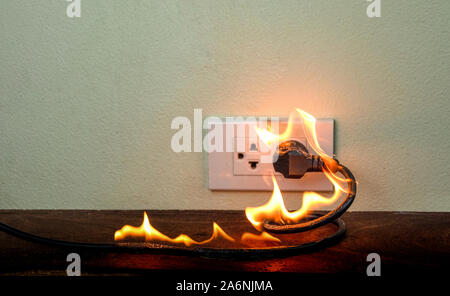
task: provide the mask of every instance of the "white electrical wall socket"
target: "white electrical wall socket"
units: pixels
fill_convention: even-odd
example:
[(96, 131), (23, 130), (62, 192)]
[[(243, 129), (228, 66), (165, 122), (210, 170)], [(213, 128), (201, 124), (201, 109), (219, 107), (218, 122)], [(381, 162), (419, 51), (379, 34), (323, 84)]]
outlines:
[[(271, 176), (275, 175), (281, 191), (333, 191), (333, 186), (322, 172), (308, 172), (300, 179), (286, 179), (279, 173), (274, 171), (272, 162), (267, 162), (267, 158), (272, 157), (273, 152), (258, 139), (254, 131), (256, 123), (251, 121), (244, 122), (218, 122), (209, 126), (213, 129), (219, 129), (224, 139), (222, 152), (208, 152), (209, 190), (230, 190), (253, 191), (273, 191), (273, 185)], [(333, 156), (334, 152), (334, 119), (316, 119), (316, 130), (318, 141), (321, 147), (328, 155)], [(287, 140), (295, 140), (303, 144), (311, 154), (316, 154), (308, 142), (304, 133), (303, 124), (298, 122), (293, 125), (292, 133)], [(279, 132), (282, 133), (287, 128), (287, 119), (279, 120)], [(231, 144), (234, 149), (228, 149)]]

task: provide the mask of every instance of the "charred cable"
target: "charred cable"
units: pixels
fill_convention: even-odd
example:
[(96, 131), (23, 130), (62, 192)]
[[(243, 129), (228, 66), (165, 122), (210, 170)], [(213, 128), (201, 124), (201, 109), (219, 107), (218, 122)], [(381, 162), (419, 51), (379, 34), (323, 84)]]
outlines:
[(356, 193), (356, 182), (355, 178), (349, 169), (341, 164), (335, 159), (329, 159), (325, 160), (318, 156), (309, 154), (304, 145), (296, 141), (289, 141), (281, 143), (274, 160), (273, 164), (275, 171), (279, 172), (286, 178), (302, 178), (306, 172), (311, 172), (326, 171), (333, 174), (339, 172), (344, 176), (348, 186), (347, 194), (343, 202), (335, 209), (314, 219), (304, 221), (294, 224), (278, 224), (271, 221), (264, 221), (263, 226), (266, 231), (276, 233), (289, 233), (307, 231), (321, 226), (331, 222), (338, 218), (348, 209), (355, 199)]
[(316, 228), (325, 224), (331, 223), (337, 226), (337, 230), (332, 234), (322, 239), (300, 245), (269, 248), (237, 248), (223, 249), (203, 247), (193, 248), (161, 244), (151, 242), (139, 243), (108, 243), (104, 244), (64, 241), (38, 236), (15, 228), (0, 222), (0, 231), (28, 241), (53, 246), (72, 249), (89, 250), (95, 250), (103, 252), (150, 253), (160, 253), (178, 255), (194, 255), (202, 257), (217, 258), (247, 259), (252, 258), (286, 256), (291, 254), (312, 251), (331, 244), (342, 238), (346, 230), (345, 224), (339, 217), (351, 206), (356, 194), (356, 181), (349, 169), (339, 164), (336, 160), (332, 159), (332, 165), (324, 163), (327, 162), (318, 156), (309, 154), (304, 145), (295, 141), (288, 141), (281, 144), (273, 164), (275, 171), (282, 173), (285, 178), (301, 178), (305, 173), (326, 170), (332, 173), (340, 172), (345, 178), (348, 184), (347, 197), (336, 209), (325, 214), (310, 213), (302, 223), (284, 225), (276, 224), (270, 221), (265, 221), (263, 225), (266, 231), (278, 233), (287, 233), (300, 232)]
[(344, 236), (346, 228), (344, 221), (340, 219), (331, 222), (336, 226), (336, 231), (326, 237), (310, 242), (298, 245), (260, 248), (229, 248), (229, 249), (201, 247), (192, 248), (183, 246), (162, 244), (151, 242), (134, 243), (130, 242), (118, 243), (108, 243), (104, 244), (94, 243), (75, 242), (62, 240), (57, 240), (39, 236), (20, 230), (0, 222), (0, 230), (21, 239), (36, 243), (67, 249), (73, 250), (114, 253), (151, 254), (159, 254), (193, 256), (217, 259), (231, 259), (246, 260), (253, 259), (283, 257), (295, 254), (310, 252), (333, 244), (338, 241)]

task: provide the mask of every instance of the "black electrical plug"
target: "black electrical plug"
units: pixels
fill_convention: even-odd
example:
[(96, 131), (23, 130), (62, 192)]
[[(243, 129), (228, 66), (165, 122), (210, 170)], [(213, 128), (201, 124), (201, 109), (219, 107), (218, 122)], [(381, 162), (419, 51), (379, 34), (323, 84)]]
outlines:
[(356, 181), (349, 169), (342, 165), (334, 158), (325, 158), (323, 159), (319, 156), (310, 154), (304, 145), (297, 141), (293, 140), (288, 140), (279, 145), (277, 151), (274, 155), (273, 167), (276, 172), (280, 172), (285, 178), (290, 178), (299, 179), (303, 177), (306, 172), (319, 172), (323, 169), (329, 172), (342, 174), (348, 186), (348, 190), (344, 190), (347, 194), (345, 198), (337, 208), (323, 215), (318, 216), (311, 220), (307, 219), (294, 224), (279, 224), (272, 221), (264, 221), (263, 226), (266, 231), (278, 233), (300, 232), (316, 228), (333, 221), (340, 217), (351, 205), (356, 195)]
[(274, 156), (274, 160), (273, 165), (275, 171), (281, 173), (285, 178), (289, 178), (298, 179), (302, 178), (306, 172), (322, 172), (323, 161), (319, 156), (310, 154), (307, 150), (305, 146), (299, 142), (294, 140), (289, 140), (284, 142), (279, 145), (277, 151)]

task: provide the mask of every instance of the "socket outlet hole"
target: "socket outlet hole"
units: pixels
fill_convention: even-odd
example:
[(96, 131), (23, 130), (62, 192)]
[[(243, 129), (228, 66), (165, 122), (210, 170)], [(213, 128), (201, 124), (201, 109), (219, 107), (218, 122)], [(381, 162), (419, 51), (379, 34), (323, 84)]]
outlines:
[(252, 169), (256, 169), (258, 164), (258, 161), (249, 161), (250, 166)]
[(242, 153), (238, 153), (238, 157), (239, 159), (243, 159), (244, 158), (244, 154)]

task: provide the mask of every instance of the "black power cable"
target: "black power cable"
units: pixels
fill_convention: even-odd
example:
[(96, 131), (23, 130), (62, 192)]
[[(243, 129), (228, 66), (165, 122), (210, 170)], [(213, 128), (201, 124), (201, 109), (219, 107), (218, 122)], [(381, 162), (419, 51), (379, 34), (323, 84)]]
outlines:
[(344, 176), (348, 186), (347, 194), (343, 202), (334, 210), (319, 216), (312, 220), (308, 219), (295, 224), (281, 224), (270, 221), (263, 221), (263, 227), (267, 232), (282, 233), (287, 233), (302, 232), (316, 228), (333, 221), (340, 217), (350, 206), (354, 201), (356, 194), (356, 182), (355, 178), (349, 169), (339, 163), (336, 159), (326, 156), (322, 157), (317, 155), (310, 154), (305, 146), (299, 142), (294, 140), (288, 140), (281, 143), (274, 155), (273, 164), (274, 170), (282, 174), (285, 178), (300, 179), (308, 172), (326, 172), (332, 175), (339, 172)]
[[(340, 219), (330, 222), (336, 226), (336, 231), (327, 237), (303, 244), (291, 246), (279, 246), (259, 248), (217, 248), (199, 247), (191, 248), (182, 246), (168, 245), (149, 242), (137, 243), (115, 243), (105, 244), (74, 242), (61, 240), (57, 240), (39, 236), (19, 230), (3, 223), (0, 223), (0, 230), (16, 237), (32, 242), (69, 249), (72, 251), (77, 250), (83, 251), (83, 250), (103, 252), (126, 253), (150, 253), (175, 255), (196, 256), (209, 258), (226, 259), (255, 259), (264, 258), (283, 257), (295, 254), (311, 252), (323, 247), (334, 244), (342, 238), (345, 234), (346, 228), (345, 223)], [(312, 214), (310, 218), (318, 217), (316, 214)]]
[(287, 225), (276, 224), (271, 221), (264, 221), (263, 225), (264, 229), (270, 232), (279, 233), (286, 233), (301, 232), (313, 229), (319, 227), (332, 221), (338, 218), (350, 207), (354, 200), (356, 195), (356, 181), (353, 175), (349, 169), (342, 165), (338, 165), (336, 172), (342, 173), (347, 181), (348, 185), (348, 189), (347, 194), (343, 202), (335, 209), (331, 211), (326, 214), (319, 216), (315, 219), (295, 224), (285, 224)]
[(321, 239), (296, 246), (280, 246), (260, 248), (219, 248), (197, 247), (190, 248), (188, 247), (146, 242), (140, 243), (114, 243), (106, 244), (74, 242), (47, 238), (28, 233), (0, 222), (0, 230), (16, 237), (33, 242), (54, 246), (75, 249), (83, 249), (111, 252), (146, 253), (167, 253), (177, 255), (193, 255), (212, 258), (220, 258), (247, 259), (265, 257), (279, 257), (295, 253), (311, 251), (336, 242), (344, 236), (346, 230), (345, 223), (339, 217), (351, 206), (356, 194), (356, 181), (350, 170), (333, 159), (333, 167), (331, 171), (320, 157), (308, 154), (304, 146), (294, 141), (288, 141), (281, 144), (274, 166), (275, 171), (281, 172), (287, 178), (300, 178), (308, 171), (318, 171), (325, 170), (342, 173), (348, 182), (348, 189), (346, 198), (336, 209), (325, 214), (312, 213), (302, 222), (295, 224), (280, 225), (269, 221), (264, 221), (264, 229), (270, 232), (281, 233), (289, 233), (307, 231), (332, 222), (338, 228), (333, 234)]

